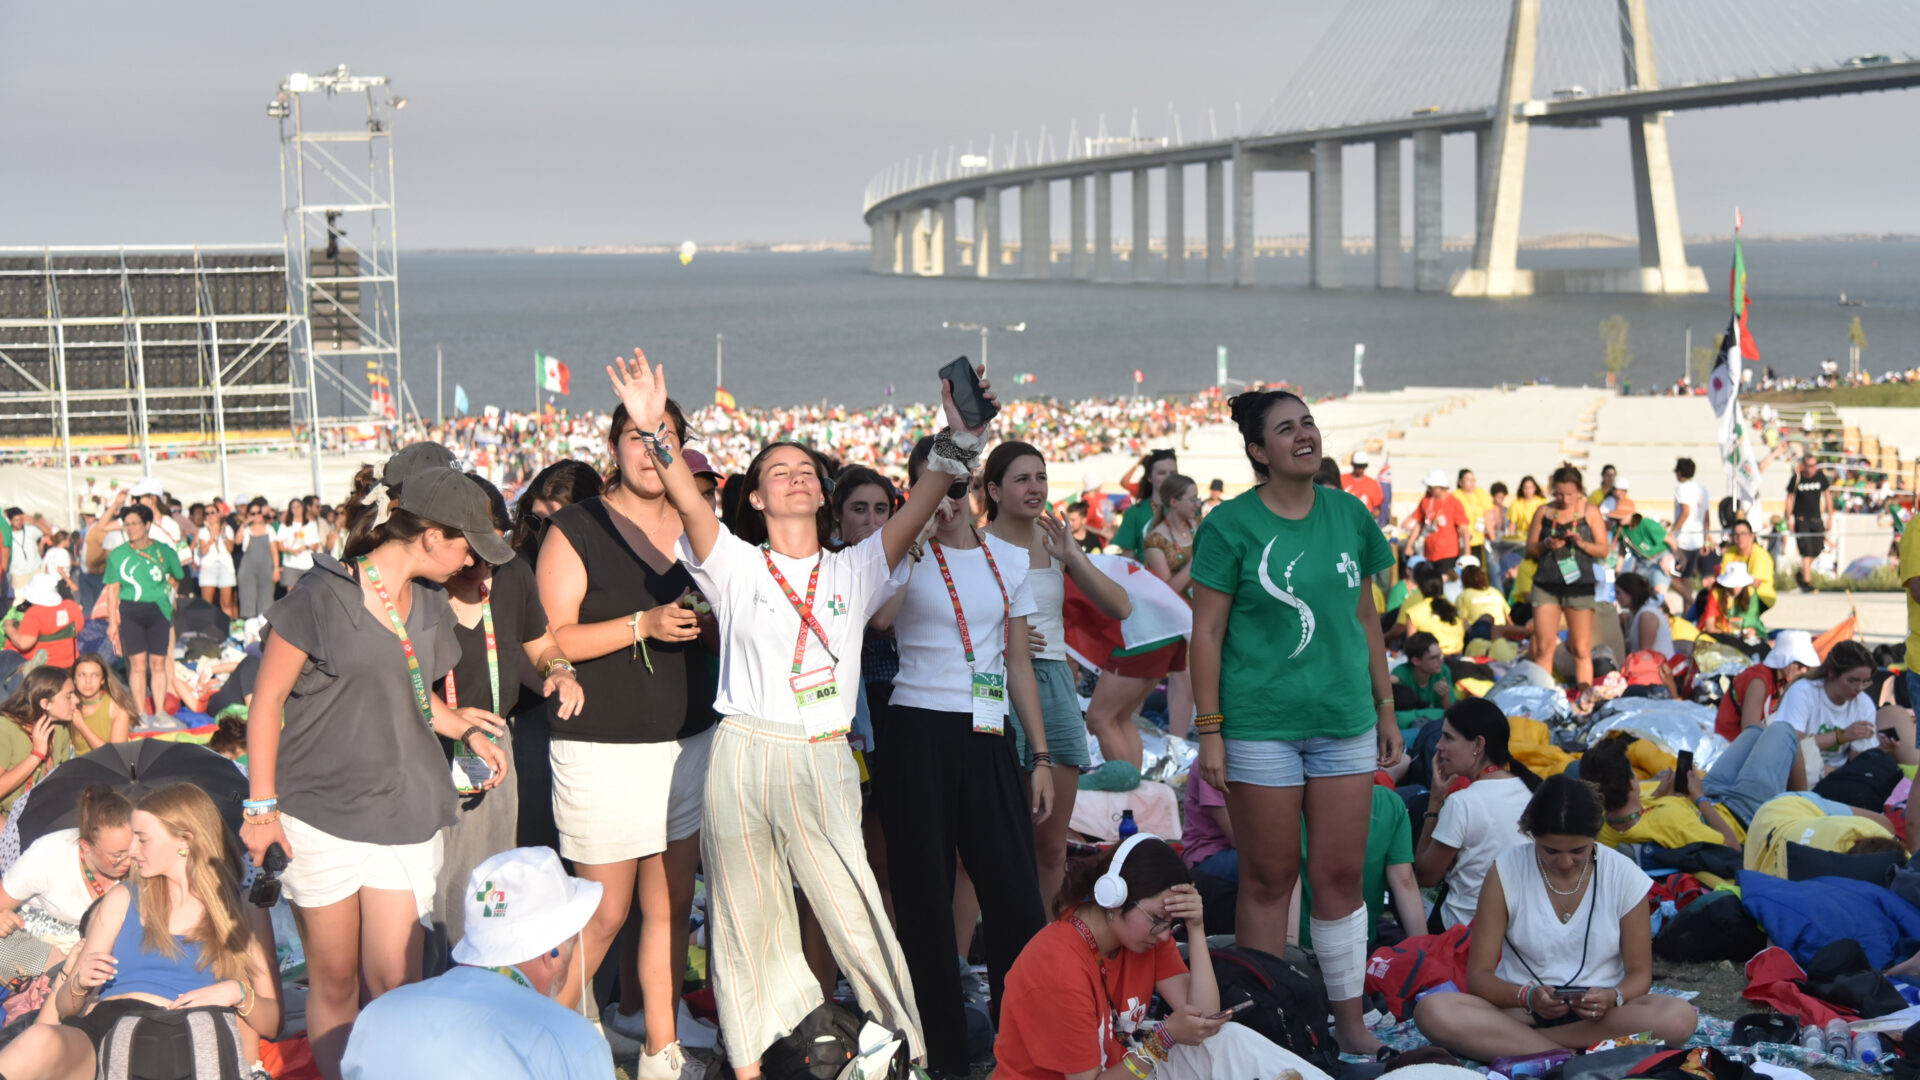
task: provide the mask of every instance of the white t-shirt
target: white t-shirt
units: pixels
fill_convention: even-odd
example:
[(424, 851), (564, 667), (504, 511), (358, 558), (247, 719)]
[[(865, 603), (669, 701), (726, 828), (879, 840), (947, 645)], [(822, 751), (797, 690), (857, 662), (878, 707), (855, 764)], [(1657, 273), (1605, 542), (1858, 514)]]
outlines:
[[(796, 726), (806, 726), (791, 683), (794, 648), (803, 620), (769, 572), (762, 551), (723, 528), (705, 562), (697, 562), (684, 535), (676, 553), (714, 608), (721, 642), (716, 710), (723, 715), (743, 715)], [(852, 722), (861, 683), (862, 643), (868, 618), (904, 584), (911, 561), (903, 558), (897, 571), (890, 573), (880, 531), (855, 546), (800, 560), (768, 552), (795, 595), (804, 601), (811, 574), (817, 560), (821, 569), (812, 612), (827, 634), (828, 647), (809, 631), (801, 667), (803, 675), (831, 665), (838, 688), (837, 705), (815, 706), (832, 709), (844, 727)]]
[[(298, 524), (285, 523), (275, 527), (275, 537), (282, 549), (282, 566), (287, 569), (302, 570), (312, 569), (314, 565), (312, 552), (319, 544), (318, 528), (311, 521)], [(296, 547), (303, 549), (297, 552), (289, 550)]]
[(1685, 551), (1696, 551), (1704, 547), (1709, 523), (1709, 502), (1706, 490), (1698, 481), (1688, 480), (1676, 485), (1674, 497), (1676, 522), (1682, 507), (1688, 508), (1686, 520), (1675, 534), (1676, 547)]
[(10, 572), (16, 575), (25, 575), (37, 572), (41, 567), (42, 558), (39, 549), (39, 543), (44, 534), (36, 525), (28, 522), (14, 532), (10, 560)]
[[(233, 567), (231, 547), (234, 537), (232, 528), (222, 522), (218, 525), (219, 538), (199, 559), (202, 565), (210, 568), (220, 566)], [(212, 526), (202, 525), (197, 531), (197, 542), (203, 545), (213, 538)]]
[(70, 577), (72, 572), (72, 555), (67, 549), (60, 547), (49, 547), (43, 555), (41, 574), (58, 580), (62, 573)]
[(0, 880), (8, 896), (31, 905), (64, 922), (77, 925), (94, 899), (81, 870), (77, 828), (69, 828), (48, 833), (32, 843)]
[(1646, 899), (1653, 881), (1631, 859), (1604, 845), (1595, 843), (1596, 860), (1586, 892), (1571, 918), (1564, 925), (1554, 912), (1531, 840), (1500, 852), (1495, 863), (1505, 897), (1508, 919), (1506, 943), (1495, 971), (1499, 978), (1522, 985), (1536, 980), (1545, 986), (1617, 987), (1626, 975), (1620, 944), (1620, 920)]
[(1518, 822), (1532, 796), (1522, 780), (1514, 777), (1476, 781), (1443, 803), (1432, 840), (1457, 849), (1457, 857), (1445, 877), (1450, 889), (1442, 908), (1442, 921), (1445, 928), (1472, 921), (1476, 913), (1480, 890), (1486, 874), (1500, 852), (1523, 839)]
[[(1873, 701), (1863, 692), (1841, 705), (1834, 704), (1827, 693), (1825, 679), (1801, 678), (1789, 687), (1771, 720), (1791, 725), (1804, 737), (1830, 731), (1840, 731), (1859, 721), (1875, 722), (1877, 714)], [(1876, 735), (1848, 743), (1839, 743), (1831, 750), (1821, 752), (1829, 769), (1845, 763), (1852, 754), (1874, 749), (1879, 743)]]
[(961, 602), (976, 660), (969, 670), (951, 599), (929, 542), (925, 557), (914, 566), (906, 588), (906, 598), (893, 623), (901, 667), (894, 683), (893, 704), (941, 712), (972, 713), (972, 671), (1005, 675), (1003, 617), (1033, 616), (1037, 609), (1027, 582), (1028, 554), (989, 535), (987, 540), (1007, 594), (1004, 600), (982, 549), (942, 549)]

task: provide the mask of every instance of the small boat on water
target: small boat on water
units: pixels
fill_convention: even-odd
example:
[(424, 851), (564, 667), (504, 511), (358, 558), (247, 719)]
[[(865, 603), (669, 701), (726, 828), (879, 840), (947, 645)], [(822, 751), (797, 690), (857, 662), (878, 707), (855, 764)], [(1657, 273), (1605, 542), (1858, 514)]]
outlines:
[(1839, 293), (1838, 306), (1847, 307), (1861, 307), (1865, 306), (1865, 302), (1857, 298), (1850, 298), (1845, 292)]

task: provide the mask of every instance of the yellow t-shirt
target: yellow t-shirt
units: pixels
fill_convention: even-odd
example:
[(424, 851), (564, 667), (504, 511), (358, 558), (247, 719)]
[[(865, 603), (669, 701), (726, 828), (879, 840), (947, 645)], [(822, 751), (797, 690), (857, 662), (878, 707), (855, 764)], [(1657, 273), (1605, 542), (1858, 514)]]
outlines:
[[(1652, 793), (1658, 789), (1658, 781), (1642, 781), (1641, 789), (1643, 811), (1639, 820), (1623, 833), (1604, 823), (1598, 840), (1613, 848), (1622, 843), (1651, 843), (1668, 848), (1677, 848), (1696, 842), (1723, 844), (1725, 839), (1718, 830), (1704, 820), (1699, 810), (1684, 797), (1672, 795), (1654, 797)], [(1745, 835), (1735, 818), (1718, 804), (1709, 804), (1730, 825), (1735, 836), (1744, 841)]]
[(1906, 599), (1908, 634), (1906, 642), (1906, 654), (1909, 666), (1916, 663), (1915, 657), (1920, 657), (1920, 603), (1915, 600), (1910, 589), (1913, 580), (1920, 577), (1920, 522), (1910, 522), (1904, 531), (1899, 550), (1898, 571), (1899, 580), (1908, 588)]
[(1522, 559), (1517, 568), (1512, 596), (1519, 600), (1531, 602), (1532, 585), (1538, 566), (1537, 560), (1529, 557)]
[(1891, 833), (1874, 821), (1854, 815), (1829, 815), (1819, 806), (1802, 796), (1784, 795), (1768, 801), (1755, 814), (1745, 839), (1744, 868), (1783, 877), (1787, 875), (1787, 843), (1796, 843), (1826, 851), (1843, 852), (1859, 837), (1892, 837)]
[(1508, 604), (1496, 589), (1463, 589), (1455, 602), (1461, 613), (1464, 624), (1471, 626), (1484, 616), (1491, 615), (1496, 625), (1503, 625), (1510, 621)]
[(1548, 499), (1542, 496), (1526, 497), (1516, 497), (1512, 500), (1509, 511), (1509, 520), (1518, 538), (1524, 540), (1528, 534), (1532, 518), (1540, 507), (1547, 503)]
[(1444, 622), (1433, 612), (1431, 602), (1425, 596), (1413, 594), (1405, 601), (1400, 611), (1399, 624), (1407, 627), (1408, 634), (1424, 631), (1435, 635), (1444, 655), (1458, 656), (1464, 651), (1466, 623), (1464, 617), (1453, 623)]
[(1763, 605), (1770, 607), (1777, 602), (1774, 561), (1771, 555), (1757, 540), (1748, 556), (1741, 556), (1736, 549), (1729, 551), (1722, 556), (1722, 569), (1733, 563), (1745, 563), (1756, 582), (1756, 591)]
[(1471, 535), (1472, 545), (1477, 546), (1486, 543), (1485, 526), (1485, 518), (1493, 504), (1491, 495), (1483, 488), (1477, 488), (1471, 492), (1456, 489), (1453, 493), (1466, 513)]

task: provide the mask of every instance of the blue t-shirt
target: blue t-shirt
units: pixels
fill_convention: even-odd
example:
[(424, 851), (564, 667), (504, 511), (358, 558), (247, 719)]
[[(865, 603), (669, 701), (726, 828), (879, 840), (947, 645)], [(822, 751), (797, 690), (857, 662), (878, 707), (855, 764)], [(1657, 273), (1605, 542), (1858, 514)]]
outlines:
[(346, 1080), (436, 1076), (484, 1077), (488, 1080), (608, 1080), (615, 1075), (610, 1046), (584, 1017), (498, 973), (461, 965), (440, 976), (391, 991), (364, 1007), (355, 1023), (341, 1066)]

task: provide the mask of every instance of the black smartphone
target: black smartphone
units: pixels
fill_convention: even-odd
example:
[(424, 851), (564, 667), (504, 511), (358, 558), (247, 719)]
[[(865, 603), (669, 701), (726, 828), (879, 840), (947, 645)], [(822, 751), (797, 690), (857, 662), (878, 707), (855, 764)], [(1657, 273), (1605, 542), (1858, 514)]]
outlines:
[(940, 369), (939, 376), (951, 385), (953, 397), (963, 422), (970, 429), (978, 428), (998, 414), (998, 406), (986, 397), (981, 388), (977, 372), (967, 357), (962, 356)]
[(1693, 767), (1693, 753), (1689, 750), (1679, 750), (1676, 756), (1676, 777), (1678, 786), (1686, 787)]
[(1564, 986), (1554, 988), (1554, 996), (1561, 1001), (1570, 1003), (1580, 1000), (1589, 988), (1573, 986)]

